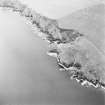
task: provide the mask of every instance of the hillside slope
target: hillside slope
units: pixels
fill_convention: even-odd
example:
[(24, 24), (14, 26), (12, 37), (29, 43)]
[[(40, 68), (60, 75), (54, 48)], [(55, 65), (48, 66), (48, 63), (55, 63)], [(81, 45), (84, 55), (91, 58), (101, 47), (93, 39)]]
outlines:
[(99, 4), (97, 5), (83, 9), (75, 12), (65, 17), (58, 20), (60, 27), (71, 29), (71, 28), (76, 29), (80, 32), (86, 35), (86, 37), (90, 40), (99, 48), (101, 48), (101, 50), (102, 50), (104, 46), (104, 42), (103, 44), (105, 36), (105, 4)]

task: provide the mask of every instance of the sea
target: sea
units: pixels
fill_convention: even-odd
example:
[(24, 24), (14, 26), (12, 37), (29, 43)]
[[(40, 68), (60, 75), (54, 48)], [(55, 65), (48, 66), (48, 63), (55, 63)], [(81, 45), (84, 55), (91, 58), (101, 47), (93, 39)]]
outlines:
[(19, 14), (10, 12), (3, 10), (4, 11), (0, 11), (0, 105), (105, 105), (105, 94), (100, 90), (92, 88), (87, 88), (83, 87), (74, 80), (70, 80), (70, 79), (65, 72), (63, 72), (59, 71), (59, 67), (58, 67), (56, 59), (47, 55), (46, 53), (48, 50), (48, 43), (43, 40), (36, 35), (32, 30), (30, 26), (25, 19), (19, 16)]

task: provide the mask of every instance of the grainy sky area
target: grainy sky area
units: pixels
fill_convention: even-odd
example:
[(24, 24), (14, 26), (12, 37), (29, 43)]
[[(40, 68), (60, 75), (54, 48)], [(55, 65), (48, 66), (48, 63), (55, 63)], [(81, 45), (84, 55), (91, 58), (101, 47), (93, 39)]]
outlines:
[(94, 5), (104, 0), (20, 0), (23, 2), (27, 4), (38, 12), (49, 17), (54, 18), (60, 18), (69, 14), (79, 9), (81, 9), (89, 6)]

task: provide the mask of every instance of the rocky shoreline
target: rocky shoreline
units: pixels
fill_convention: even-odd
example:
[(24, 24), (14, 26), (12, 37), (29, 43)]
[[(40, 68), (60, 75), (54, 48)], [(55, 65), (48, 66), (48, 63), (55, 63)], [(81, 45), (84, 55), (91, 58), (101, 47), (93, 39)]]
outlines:
[(60, 67), (59, 71), (66, 71), (70, 73), (70, 78), (77, 80), (82, 86), (86, 86), (87, 87), (92, 86), (96, 88), (101, 88), (101, 87), (105, 89), (105, 66), (103, 65), (105, 61), (105, 56), (97, 49), (95, 45), (87, 39), (86, 39), (85, 35), (82, 34), (77, 31), (78, 30), (72, 29), (64, 29), (60, 27), (59, 26), (57, 20), (47, 18), (47, 17), (41, 15), (35, 11), (23, 4), (16, 0), (1, 0), (0, 3), (0, 7), (7, 8), (8, 10), (12, 10), (14, 12), (18, 12), (20, 15), (21, 16), (25, 17), (31, 24), (33, 28), (33, 31), (38, 34), (41, 38), (49, 43), (49, 48), (50, 50), (46, 53), (51, 56), (56, 57), (58, 64)]

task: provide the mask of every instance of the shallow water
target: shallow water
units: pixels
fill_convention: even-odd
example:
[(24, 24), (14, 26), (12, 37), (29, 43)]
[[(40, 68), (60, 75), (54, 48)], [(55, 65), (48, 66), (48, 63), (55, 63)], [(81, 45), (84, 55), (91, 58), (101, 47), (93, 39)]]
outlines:
[(55, 58), (52, 58), (45, 54), (48, 48), (47, 44), (34, 34), (32, 33), (31, 28), (27, 25), (26, 25), (24, 19), (18, 16), (18, 15), (6, 12), (0, 12), (0, 64), (0, 105), (14, 104), (27, 105), (32, 105), (30, 104), (37, 105), (105, 105), (104, 101), (105, 97), (103, 93), (92, 88), (84, 88), (82, 87), (74, 81), (70, 80), (66, 78), (66, 74), (57, 70), (58, 68)]

